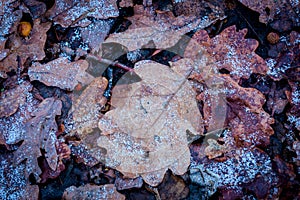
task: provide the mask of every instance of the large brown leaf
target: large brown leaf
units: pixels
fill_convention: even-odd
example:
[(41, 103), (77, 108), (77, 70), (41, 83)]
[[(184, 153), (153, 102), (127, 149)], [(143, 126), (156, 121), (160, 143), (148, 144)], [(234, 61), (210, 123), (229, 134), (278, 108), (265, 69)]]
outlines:
[(61, 114), (62, 104), (60, 100), (56, 100), (53, 98), (47, 98), (41, 102), (36, 110), (32, 112), (33, 118), (28, 121), (25, 125), (25, 133), (24, 140), (22, 144), (14, 154), (15, 164), (19, 164), (24, 160), (26, 160), (26, 176), (28, 177), (32, 172), (36, 179), (36, 180), (40, 180), (39, 176), (41, 173), (38, 163), (37, 159), (41, 156), (41, 149), (44, 149), (47, 162), (52, 170), (56, 169), (58, 158), (55, 145), (57, 138), (56, 139), (57, 125), (55, 119), (56, 116)]
[(97, 142), (100, 148), (105, 148), (107, 152), (105, 160), (107, 166), (113, 167), (121, 172), (126, 176), (133, 178), (141, 175), (145, 181), (151, 185), (158, 185), (163, 178), (165, 171), (169, 168), (176, 174), (183, 174), (186, 170), (189, 164), (189, 159), (188, 142), (187, 135), (190, 133), (194, 135), (202, 134), (203, 130), (202, 121), (195, 98), (195, 94), (191, 87), (188, 83), (186, 77), (175, 72), (166, 66), (152, 61), (140, 61), (135, 66), (135, 73), (143, 80), (132, 84), (117, 85), (112, 94), (112, 105), (116, 108), (106, 113), (99, 121), (99, 127), (102, 132)]
[(73, 62), (69, 62), (67, 58), (63, 58), (59, 58), (50, 62), (45, 64), (35, 63), (32, 66), (28, 71), (28, 74), (31, 80), (31, 81), (36, 80), (42, 82), (48, 86), (56, 86), (66, 90), (73, 90), (78, 83), (88, 84), (94, 78), (85, 71), (88, 67), (88, 62), (84, 60), (80, 60)]

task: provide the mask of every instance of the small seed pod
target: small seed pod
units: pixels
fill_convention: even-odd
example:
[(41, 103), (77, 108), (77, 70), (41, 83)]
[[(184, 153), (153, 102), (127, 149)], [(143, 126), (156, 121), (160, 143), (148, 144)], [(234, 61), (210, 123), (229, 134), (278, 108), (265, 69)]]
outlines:
[(18, 32), (20, 36), (25, 37), (29, 36), (30, 33), (32, 28), (32, 25), (28, 22), (23, 21), (22, 23), (21, 21), (18, 27)]
[(278, 34), (273, 32), (270, 32), (267, 36), (267, 40), (272, 44), (276, 44), (279, 40), (280, 39)]

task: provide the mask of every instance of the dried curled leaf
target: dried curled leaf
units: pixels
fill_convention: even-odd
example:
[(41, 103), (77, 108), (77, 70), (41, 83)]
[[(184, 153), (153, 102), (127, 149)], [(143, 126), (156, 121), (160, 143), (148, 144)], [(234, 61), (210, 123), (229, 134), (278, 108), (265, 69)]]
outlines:
[(56, 100), (53, 98), (47, 98), (41, 102), (36, 110), (32, 112), (33, 118), (28, 121), (25, 125), (25, 133), (24, 140), (22, 144), (14, 154), (15, 164), (19, 164), (26, 159), (26, 176), (28, 177), (32, 172), (36, 179), (36, 180), (40, 180), (39, 176), (41, 173), (38, 163), (37, 159), (41, 156), (41, 149), (44, 149), (46, 153), (45, 154), (48, 164), (52, 170), (56, 169), (58, 158), (55, 145), (57, 138), (56, 139), (57, 125), (55, 119), (56, 116), (61, 114), (62, 104), (60, 100)]
[(154, 13), (154, 11), (149, 8), (145, 8), (142, 6), (135, 6), (135, 15), (129, 18), (132, 23), (128, 30), (124, 32), (112, 34), (109, 36), (105, 42), (109, 43), (110, 42), (119, 43), (127, 47), (131, 51), (138, 49), (147, 47), (147, 43), (148, 44), (153, 41), (157, 49), (165, 49), (172, 46), (176, 44), (181, 37), (186, 33), (194, 29), (200, 28), (204, 28), (208, 26), (217, 20), (223, 18), (223, 13), (211, 13), (211, 15), (198, 17), (194, 16), (186, 16), (182, 15), (177, 17), (174, 16), (172, 12)]
[(80, 60), (73, 62), (69, 62), (67, 58), (63, 57), (64, 58), (59, 58), (49, 62), (50, 63), (42, 64), (38, 63), (34, 63), (30, 69), (29, 67), (28, 74), (31, 81), (36, 80), (40, 81), (48, 86), (54, 86), (59, 87), (66, 90), (74, 90), (75, 86), (79, 83), (88, 84), (94, 78), (85, 71), (88, 67), (88, 62), (84, 60)]
[(107, 19), (111, 17), (117, 17), (119, 14), (118, 8), (115, 0), (76, 0), (74, 1), (66, 0), (55, 1), (54, 5), (47, 13), (48, 17), (57, 23), (58, 23), (64, 27), (67, 27), (75, 23), (81, 19), (87, 17), (93, 17), (99, 19)]
[(34, 199), (38, 199), (39, 189), (38, 185), (31, 185), (29, 181), (25, 175), (24, 176), (26, 169), (26, 165), (22, 163), (16, 166), (14, 166), (12, 161), (13, 159), (13, 154), (11, 153), (6, 152), (0, 154), (1, 165), (0, 166), (0, 181), (1, 185), (0, 190), (0, 199), (12, 200), (15, 199), (23, 200)]
[(107, 153), (105, 159), (106, 165), (114, 168), (131, 178), (141, 175), (146, 182), (151, 185), (158, 185), (163, 178), (165, 171), (169, 168), (176, 174), (183, 174), (186, 170), (189, 164), (189, 156), (187, 134), (190, 133), (197, 135), (202, 133), (203, 129), (201, 116), (195, 98), (195, 94), (185, 77), (175, 72), (166, 66), (152, 61), (140, 61), (135, 66), (135, 72), (142, 80), (139, 82), (127, 85), (119, 85), (114, 88), (112, 95), (112, 105), (117, 108), (106, 113), (99, 121), (99, 128), (102, 132), (97, 142), (100, 147), (106, 149)]
[(18, 86), (12, 89), (8, 90), (7, 90), (2, 93), (1, 92), (0, 103), (0, 118), (5, 117), (7, 117), (15, 113), (19, 107), (21, 105), (25, 103), (26, 99), (26, 92), (30, 91), (32, 87), (29, 82), (24, 82), (23, 84), (17, 85)]
[[(222, 32), (218, 35), (213, 38), (210, 38), (205, 30), (200, 30), (195, 33), (193, 37), (191, 42), (197, 42), (199, 46), (205, 46), (208, 54), (215, 60), (215, 64), (218, 69), (225, 69), (229, 71), (231, 76), (236, 80), (238, 80), (241, 78), (248, 78), (253, 73), (265, 74), (268, 69), (265, 61), (253, 51), (258, 47), (258, 42), (253, 39), (246, 39), (244, 38), (247, 32), (246, 28), (236, 33), (235, 25), (227, 28)], [(187, 50), (186, 48), (185, 56), (190, 57), (195, 52), (193, 45), (188, 45)]]
[(77, 188), (74, 186), (72, 186), (66, 189), (63, 195), (62, 199), (65, 200), (75, 200), (79, 199), (92, 200), (96, 199), (99, 200), (118, 199), (116, 200), (125, 200), (125, 196), (117, 191), (113, 184), (108, 184), (99, 186), (97, 185), (86, 184)]
[[(35, 19), (33, 23), (34, 24), (29, 39), (25, 39), (20, 36), (16, 33), (10, 36), (7, 42), (6, 46), (9, 51), (3, 60), (0, 61), (0, 67), (1, 65), (0, 74), (4, 79), (6, 76), (6, 72), (13, 70), (17, 71), (18, 63), (21, 67), (28, 58), (32, 60), (41, 60), (45, 57), (44, 48), (45, 42), (47, 37), (46, 32), (49, 30), (51, 23), (41, 23), (39, 19)], [(21, 56), (20, 57), (21, 64), (17, 62), (17, 56)]]

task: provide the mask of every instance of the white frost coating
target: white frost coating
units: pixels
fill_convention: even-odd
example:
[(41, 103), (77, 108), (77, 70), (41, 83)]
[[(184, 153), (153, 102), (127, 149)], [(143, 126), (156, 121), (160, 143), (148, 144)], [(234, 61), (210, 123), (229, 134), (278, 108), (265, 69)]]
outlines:
[(24, 133), (24, 126), (27, 120), (31, 118), (30, 112), (31, 113), (32, 112), (34, 107), (38, 104), (38, 101), (34, 99), (33, 95), (28, 91), (31, 86), (32, 85), (28, 85), (28, 87), (24, 89), (24, 93), (26, 94), (26, 100), (24, 104), (19, 106), (19, 107), (16, 113), (6, 118), (0, 118), (0, 132), (2, 133), (7, 144), (14, 144), (18, 142), (23, 139)]
[[(218, 187), (224, 186), (229, 187), (227, 186), (234, 187), (240, 187), (241, 184), (249, 183), (253, 181), (258, 174), (262, 176), (266, 182), (270, 183), (275, 183), (278, 179), (274, 172), (272, 170), (272, 163), (270, 158), (265, 154), (263, 154), (259, 151), (253, 151), (238, 149), (240, 150), (236, 150), (236, 155), (240, 155), (240, 157), (232, 158), (229, 159), (224, 162), (213, 162), (202, 164), (198, 164), (195, 162), (191, 162), (191, 170), (196, 169), (200, 169), (200, 171), (204, 172), (208, 171), (216, 176), (215, 180)], [(210, 179), (212, 175), (207, 175), (207, 173), (201, 173), (204, 175), (204, 179)], [(194, 177), (194, 182), (201, 182)]]
[[(29, 196), (27, 192), (28, 188), (32, 186), (27, 185), (27, 181), (24, 175), (25, 168), (24, 164), (13, 166), (11, 160), (13, 160), (11, 154), (7, 154), (5, 155), (0, 155), (0, 161), (1, 159), (0, 168), (0, 199), (11, 200), (24, 199)], [(32, 199), (33, 199), (37, 198), (36, 194), (32, 194)]]

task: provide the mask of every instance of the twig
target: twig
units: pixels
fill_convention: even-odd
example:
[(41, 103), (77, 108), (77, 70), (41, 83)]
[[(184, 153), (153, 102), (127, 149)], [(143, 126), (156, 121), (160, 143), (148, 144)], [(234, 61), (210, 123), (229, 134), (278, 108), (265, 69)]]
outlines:
[(131, 68), (123, 64), (118, 62), (119, 61), (112, 61), (108, 59), (105, 59), (95, 55), (89, 54), (88, 53), (87, 58), (91, 58), (99, 61), (100, 62), (105, 64), (114, 66), (122, 69), (126, 71), (133, 72), (134, 72), (134, 69)]

